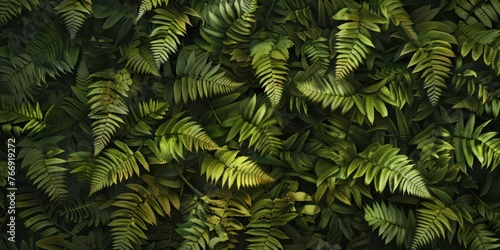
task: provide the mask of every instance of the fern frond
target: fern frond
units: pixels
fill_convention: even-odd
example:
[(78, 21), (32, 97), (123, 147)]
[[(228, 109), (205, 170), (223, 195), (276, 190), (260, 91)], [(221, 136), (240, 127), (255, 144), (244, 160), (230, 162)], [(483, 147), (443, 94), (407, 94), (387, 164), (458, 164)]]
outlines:
[(250, 54), (252, 57), (252, 65), (255, 70), (255, 74), (274, 108), (278, 106), (282, 98), (284, 86), (288, 80), (288, 62), (289, 54), (288, 49), (293, 46), (293, 42), (288, 37), (281, 37), (277, 39), (273, 38), (269, 38), (252, 46), (250, 50)]
[(184, 149), (193, 152), (200, 150), (215, 150), (220, 148), (217, 143), (213, 141), (201, 125), (190, 117), (181, 118), (183, 114), (183, 112), (171, 118), (157, 129), (155, 133), (156, 139), (155, 141), (163, 155), (162, 159), (169, 159), (173, 158), (177, 160), (184, 157)]
[(394, 25), (402, 27), (405, 32), (410, 39), (410, 40), (417, 39), (418, 36), (412, 26), (414, 24), (408, 12), (402, 7), (406, 6), (399, 0), (383, 0), (380, 4), (381, 11), (385, 17), (390, 17)]
[(366, 114), (364, 109), (364, 105), (360, 95), (358, 93), (354, 88), (351, 83), (344, 79), (337, 81), (333, 75), (329, 74), (324, 78), (317, 74), (313, 74), (310, 78), (298, 82), (297, 85), (298, 90), (311, 102), (320, 104), (322, 108), (326, 108), (332, 111), (339, 109), (342, 109), (342, 114), (344, 114), (351, 110), (354, 105), (362, 114)]
[(160, 65), (155, 60), (153, 53), (150, 50), (148, 46), (141, 44), (141, 40), (134, 40), (129, 46), (124, 53), (122, 58), (119, 60), (122, 61), (122, 60), (126, 61), (126, 67), (133, 69), (136, 73), (145, 74), (152, 74), (158, 77), (161, 77), (159, 70)]
[(387, 22), (382, 18), (368, 9), (368, 4), (364, 4), (360, 9), (355, 9), (346, 7), (333, 16), (333, 19), (349, 21), (338, 26), (340, 31), (335, 34), (336, 39), (335, 44), (335, 49), (337, 50), (336, 63), (336, 75), (337, 81), (343, 79), (351, 72), (357, 69), (361, 63), (365, 60), (372, 50), (370, 49), (375, 47), (372, 41), (370, 31), (377, 32), (382, 32), (378, 24), (384, 24)]
[(280, 241), (288, 239), (288, 237), (280, 228), (287, 224), (291, 220), (295, 218), (298, 214), (288, 211), (291, 201), (286, 198), (278, 198), (274, 199), (266, 198), (261, 198), (251, 207), (252, 216), (249, 224), (245, 227), (249, 228), (245, 233), (249, 235), (246, 241), (250, 243), (246, 248), (250, 250), (257, 250), (264, 249), (268, 250), (273, 249), (283, 249), (283, 246)]
[(214, 226), (205, 221), (197, 218), (190, 218), (189, 221), (178, 226), (177, 230), (175, 231), (185, 239), (178, 247), (179, 250), (187, 250), (210, 249), (211, 240), (210, 235), (211, 227)]
[(57, 13), (61, 15), (64, 21), (66, 27), (70, 35), (70, 39), (74, 39), (81, 28), (86, 21), (88, 15), (90, 15), (92, 11), (92, 4), (90, 0), (83, 0), (83, 4), (78, 0), (64, 0), (54, 9), (58, 11)]
[(11, 126), (15, 124), (24, 123), (21, 133), (26, 133), (29, 135), (36, 134), (40, 132), (45, 128), (46, 124), (44, 117), (45, 117), (50, 113), (50, 110), (46, 112), (45, 116), (41, 110), (39, 103), (33, 106), (29, 103), (16, 104), (12, 104), (0, 103), (0, 124), (11, 124)]
[(38, 5), (38, 0), (27, 0), (23, 1), (15, 0), (4, 0), (0, 1), (0, 27), (2, 27), (8, 23), (8, 22), (21, 13), (23, 9), (27, 9), (27, 10), (31, 11), (32, 6), (34, 6)]
[(472, 24), (480, 22), (490, 29), (493, 27), (492, 21), (493, 22), (499, 23), (500, 7), (500, 3), (497, 1), (479, 1), (461, 0), (457, 0), (454, 6), (454, 10), (457, 15), (461, 18), (465, 20), (468, 24)]
[(103, 154), (96, 159), (97, 166), (93, 166), (93, 168), (90, 180), (90, 195), (104, 188), (127, 179), (135, 174), (140, 175), (140, 165), (144, 168), (149, 171), (149, 165), (140, 151), (133, 152), (125, 143), (118, 141), (114, 141), (114, 144), (119, 148), (109, 148), (103, 151)]
[(451, 220), (456, 220), (457, 216), (452, 209), (444, 204), (440, 201), (436, 199), (432, 199), (433, 202), (421, 202), (422, 207), (417, 210), (417, 224), (411, 246), (411, 249), (417, 249), (424, 246), (434, 240), (438, 237), (445, 237), (445, 230), (453, 231), (450, 219)]
[(466, 24), (460, 23), (458, 26), (457, 39), (460, 46), (460, 54), (465, 57), (470, 54), (474, 61), (480, 60), (482, 58), (485, 64), (491, 67), (499, 76), (500, 72), (500, 47), (498, 44), (500, 41), (500, 30), (492, 29), (487, 29), (480, 23)]
[(431, 197), (426, 185), (419, 171), (415, 169), (406, 155), (398, 155), (400, 149), (392, 147), (391, 145), (381, 145), (378, 143), (373, 143), (360, 153), (358, 158), (354, 159), (349, 165), (346, 174), (350, 175), (354, 173), (353, 178), (364, 177), (364, 181), (366, 185), (373, 183), (377, 192), (383, 192), (388, 183), (391, 192), (394, 192), (398, 187), (403, 193), (407, 193), (421, 197), (427, 198)]
[(187, 25), (191, 25), (187, 14), (193, 15), (197, 15), (193, 10), (186, 6), (183, 6), (182, 9), (173, 4), (171, 4), (164, 8), (157, 8), (154, 10), (156, 14), (152, 18), (150, 22), (156, 26), (148, 37), (152, 39), (150, 43), (150, 48), (157, 64), (162, 64), (169, 60), (169, 55), (177, 52), (177, 47), (180, 43), (180, 37), (181, 37), (187, 34)]
[(206, 174), (207, 181), (217, 182), (222, 178), (222, 186), (227, 185), (230, 189), (235, 183), (238, 189), (241, 187), (254, 187), (269, 183), (275, 180), (263, 170), (260, 167), (257, 163), (251, 160), (246, 156), (238, 156), (239, 151), (236, 150), (220, 149), (216, 151), (214, 156), (207, 154), (202, 158), (201, 169), (200, 174)]
[(423, 80), (423, 88), (427, 90), (427, 94), (430, 101), (433, 106), (436, 106), (442, 93), (442, 89), (446, 88), (445, 80), (449, 75), (452, 65), (450, 58), (455, 57), (451, 44), (457, 44), (455, 37), (446, 32), (434, 30), (423, 31), (423, 34), (419, 34), (418, 43), (414, 42), (407, 43), (401, 53), (401, 56), (411, 52), (414, 52), (410, 61), (407, 67), (415, 66), (413, 73), (422, 72), (420, 76)]
[(166, 6), (169, 4), (169, 0), (141, 0), (141, 4), (140, 4), (137, 16), (135, 21), (137, 22), (143, 15), (144, 13), (153, 9), (154, 8), (161, 6)]
[(87, 94), (90, 98), (87, 104), (89, 107), (90, 112), (87, 116), (94, 121), (92, 124), (92, 129), (94, 140), (94, 156), (97, 156), (109, 142), (116, 131), (124, 122), (122, 116), (128, 114), (129, 110), (123, 99), (126, 95), (132, 82), (129, 71), (125, 68), (114, 73), (114, 70), (95, 73), (91, 76), (103, 78), (105, 79), (93, 83), (88, 87), (92, 90)]
[(206, 11), (202, 17), (205, 22), (203, 26), (200, 29), (200, 34), (201, 38), (196, 44), (206, 51), (212, 54), (219, 55), (222, 53), (233, 54), (233, 60), (240, 61), (234, 53), (235, 49), (243, 44), (251, 41), (250, 37), (253, 31), (253, 27), (257, 21), (255, 15), (258, 6), (257, 4), (257, 0), (246, 1), (248, 0), (238, 0), (234, 1), (222, 0), (219, 5), (216, 5)]
[(250, 217), (251, 215), (249, 207), (251, 204), (251, 199), (249, 194), (243, 191), (233, 192), (228, 189), (217, 189), (209, 193), (209, 196), (204, 196), (200, 199), (204, 201), (204, 203), (207, 214), (205, 216), (207, 221), (215, 225), (216, 230), (218, 234), (227, 235), (227, 236), (223, 238), (219, 236), (219, 243), (224, 243), (224, 247), (231, 249), (235, 249), (238, 241), (238, 231), (243, 230), (245, 228), (242, 223), (240, 218), (245, 217)]
[(301, 52), (309, 61), (309, 66), (315, 63), (319, 63), (321, 66), (321, 70), (327, 70), (330, 63), (331, 57), (330, 48), (328, 44), (328, 40), (323, 37), (319, 37), (312, 41), (306, 41), (306, 43), (302, 44), (301, 48)]
[(151, 99), (150, 98), (149, 102), (141, 102), (135, 105), (135, 109), (129, 105), (129, 110), (130, 108), (132, 114), (129, 120), (129, 132), (127, 136), (135, 138), (136, 137), (147, 136), (152, 135), (153, 128), (151, 126), (157, 123), (161, 120), (166, 116), (166, 112), (169, 110), (170, 106), (167, 102), (163, 102)]
[(409, 249), (411, 241), (416, 223), (415, 214), (413, 213), (411, 209), (407, 215), (402, 208), (397, 208), (394, 204), (389, 202), (387, 206), (384, 202), (379, 203), (372, 203), (373, 207), (368, 206), (364, 206), (364, 217), (368, 224), (372, 227), (372, 232), (379, 228), (379, 235), (384, 239), (386, 245), (393, 240), (396, 240), (396, 245), (400, 248), (404, 246)]
[(92, 226), (96, 227), (100, 225), (105, 225), (109, 223), (111, 213), (109, 209), (102, 209), (107, 201), (107, 198), (104, 194), (103, 196), (91, 197), (81, 197), (79, 196), (71, 198), (71, 197), (65, 202), (64, 206), (63, 211), (60, 216), (74, 223), (85, 223), (88, 227)]
[(5, 89), (9, 97), (15, 97), (14, 101), (20, 103), (34, 100), (33, 95), (34, 91), (42, 87), (42, 81), (44, 76), (41, 68), (35, 65), (30, 55), (26, 54), (21, 54), (11, 58), (10, 60), (0, 59), (0, 86)]
[(239, 132), (239, 138), (238, 142), (242, 142), (249, 139), (249, 147), (255, 146), (255, 149), (263, 155), (271, 154), (277, 156), (282, 147), (283, 143), (281, 139), (277, 137), (282, 134), (281, 129), (276, 126), (278, 123), (278, 119), (272, 114), (274, 113), (273, 109), (269, 108), (264, 98), (258, 98), (255, 94), (252, 98), (248, 98), (240, 103), (239, 115), (231, 116), (223, 122), (223, 127), (230, 127), (226, 140), (226, 142), (232, 140)]
[(150, 197), (158, 202), (159, 206), (162, 209), (156, 211), (158, 214), (163, 216), (166, 215), (171, 216), (172, 207), (179, 210), (181, 205), (179, 195), (175, 191), (164, 185), (162, 185), (156, 177), (149, 175), (142, 175), (141, 178), (143, 180), (148, 184), (148, 189)]
[(20, 188), (16, 196), (16, 207), (21, 210), (18, 215), (22, 220), (24, 225), (30, 234), (37, 234), (41, 237), (48, 237), (54, 235), (66, 236), (67, 234), (61, 226), (56, 223), (56, 218), (59, 211), (45, 194), (34, 189), (22, 189)]
[(152, 225), (157, 225), (157, 213), (161, 210), (160, 205), (157, 200), (151, 198), (151, 193), (143, 186), (136, 184), (128, 184), (127, 187), (134, 192), (128, 191), (117, 196), (112, 206), (119, 208), (111, 214), (111, 222), (107, 225), (111, 227), (111, 236), (113, 240), (113, 249), (137, 249), (147, 237), (145, 233), (147, 229), (147, 224)]
[(485, 223), (480, 220), (476, 219), (474, 224), (468, 223), (462, 228), (460, 227), (457, 232), (457, 238), (459, 239), (459, 243), (463, 244), (467, 249), (476, 250), (496, 249), (500, 247), (499, 239), (497, 234), (489, 230), (489, 226)]
[(208, 98), (217, 95), (224, 95), (232, 93), (244, 85), (244, 82), (240, 82), (234, 79), (235, 77), (230, 75), (228, 71), (220, 67), (220, 64), (212, 66), (212, 61), (208, 61), (208, 55), (204, 55), (200, 57), (196, 57), (195, 51), (191, 52), (189, 56), (185, 56), (182, 51), (181, 51), (177, 60), (176, 73), (177, 77), (174, 83), (174, 93), (173, 93), (175, 102), (178, 103), (182, 100), (186, 103), (190, 100), (196, 100), (199, 98)]
[(60, 165), (66, 162), (65, 160), (58, 157), (58, 155), (62, 154), (64, 150), (57, 148), (43, 149), (43, 151), (39, 149), (33, 148), (25, 156), (21, 166), (23, 169), (27, 169), (26, 176), (39, 189), (43, 190), (50, 198), (55, 203), (63, 201), (67, 198), (68, 190), (67, 191), (66, 177), (67, 169)]

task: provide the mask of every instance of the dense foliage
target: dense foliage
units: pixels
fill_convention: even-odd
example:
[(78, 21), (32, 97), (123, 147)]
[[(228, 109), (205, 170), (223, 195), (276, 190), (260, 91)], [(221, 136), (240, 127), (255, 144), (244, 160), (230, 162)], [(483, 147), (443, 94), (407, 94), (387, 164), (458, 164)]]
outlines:
[[(0, 185), (7, 187), (7, 139), (16, 139), (16, 199), (17, 235), (15, 245), (3, 237), (0, 249), (314, 249), (398, 248), (419, 249), (492, 249), (500, 247), (500, 141), (498, 117), (500, 113), (500, 2), (496, 0), (452, 0), (430, 1), (382, 0), (119, 0), (0, 0), (0, 156)], [(7, 191), (1, 189), (0, 204), (2, 226), (7, 225)]]

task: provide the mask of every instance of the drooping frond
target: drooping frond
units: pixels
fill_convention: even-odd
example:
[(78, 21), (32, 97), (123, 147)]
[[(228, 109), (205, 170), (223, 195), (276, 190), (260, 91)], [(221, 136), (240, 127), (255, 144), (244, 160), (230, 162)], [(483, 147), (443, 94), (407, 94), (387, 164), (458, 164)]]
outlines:
[(152, 39), (150, 43), (150, 48), (157, 64), (161, 64), (166, 62), (171, 54), (177, 52), (177, 47), (180, 43), (180, 38), (187, 34), (187, 25), (191, 25), (187, 14), (197, 16), (195, 11), (184, 5), (181, 9), (174, 4), (171, 4), (164, 8), (157, 8), (153, 11), (156, 13), (149, 22), (155, 25), (149, 37)]
[(341, 30), (335, 34), (335, 48), (337, 52), (336, 61), (336, 75), (338, 81), (344, 78), (359, 67), (368, 56), (374, 46), (370, 32), (381, 32), (381, 28), (377, 25), (387, 23), (384, 19), (368, 9), (368, 4), (364, 4), (359, 9), (355, 9), (346, 7), (333, 16), (334, 19), (339, 20), (350, 21), (337, 26)]
[(293, 46), (293, 42), (288, 37), (281, 37), (277, 38), (269, 38), (252, 46), (250, 50), (250, 54), (252, 57), (252, 65), (255, 70), (255, 74), (269, 99), (274, 107), (278, 106), (282, 98), (284, 86), (287, 82), (288, 74), (288, 62), (289, 54), (288, 49)]
[(274, 115), (274, 111), (267, 104), (264, 98), (258, 98), (255, 94), (252, 98), (248, 98), (240, 103), (239, 114), (230, 117), (223, 122), (223, 127), (230, 127), (226, 140), (227, 141), (231, 141), (238, 133), (239, 135), (238, 143), (249, 139), (249, 147), (255, 146), (255, 149), (263, 155), (271, 154), (272, 155), (277, 155), (281, 149), (283, 144), (282, 140), (278, 136), (282, 134), (281, 130), (278, 126), (277, 128), (278, 120)]
[(199, 98), (208, 98), (217, 95), (223, 95), (232, 93), (245, 84), (243, 82), (237, 81), (228, 71), (220, 67), (220, 65), (212, 65), (212, 61), (208, 61), (208, 55), (205, 55), (197, 57), (194, 50), (188, 56), (183, 53), (184, 50), (179, 53), (177, 61), (176, 73), (177, 77), (174, 83), (174, 100), (178, 103), (182, 100), (185, 104), (190, 100), (196, 100)]
[(161, 206), (156, 199), (152, 198), (151, 191), (140, 185), (136, 184), (128, 184), (127, 187), (134, 192), (127, 191), (117, 196), (112, 206), (119, 208), (110, 215), (111, 220), (108, 226), (111, 227), (111, 236), (113, 240), (113, 249), (137, 249), (147, 237), (145, 233), (147, 229), (147, 225), (157, 225), (157, 214), (162, 213), (163, 211)]
[(459, 239), (459, 243), (463, 244), (467, 249), (475, 250), (498, 249), (500, 246), (498, 235), (490, 230), (488, 225), (480, 220), (476, 219), (475, 224), (467, 223), (464, 227), (460, 227), (457, 232), (457, 238)]
[(90, 112), (87, 116), (94, 121), (92, 124), (92, 129), (94, 140), (94, 156), (97, 156), (109, 142), (116, 131), (124, 122), (122, 116), (128, 114), (128, 107), (125, 103), (123, 98), (127, 97), (127, 93), (132, 82), (130, 74), (126, 68), (124, 68), (116, 72), (113, 70), (100, 72), (92, 74), (93, 77), (98, 77), (103, 79), (93, 83), (89, 86), (90, 90), (88, 94), (89, 99), (87, 104), (89, 107)]
[(143, 168), (149, 171), (149, 165), (140, 151), (133, 152), (125, 143), (118, 141), (113, 141), (117, 148), (109, 148), (103, 151), (103, 154), (96, 159), (96, 164), (93, 168), (90, 181), (90, 195), (100, 190), (113, 184), (116, 184), (133, 176), (134, 174), (139, 175), (141, 168)]
[(190, 117), (186, 117), (182, 118), (183, 113), (179, 113), (179, 114), (171, 118), (160, 126), (155, 133), (156, 139), (156, 144), (158, 144), (164, 159), (172, 159), (170, 158), (178, 159), (184, 157), (184, 149), (193, 152), (200, 150), (215, 150), (220, 148), (207, 133), (201, 125)]
[(239, 150), (218, 149), (214, 155), (206, 154), (202, 159), (200, 174), (206, 174), (207, 181), (216, 182), (222, 179), (222, 186), (227, 185), (230, 189), (235, 183), (238, 189), (242, 187), (254, 187), (269, 183), (275, 180), (270, 176), (255, 162), (251, 160), (246, 156), (238, 156)]
[(268, 250), (275, 249), (283, 249), (283, 245), (280, 241), (288, 239), (288, 237), (280, 228), (296, 217), (297, 213), (290, 212), (289, 209), (291, 202), (288, 198), (278, 198), (274, 199), (266, 198), (258, 200), (251, 208), (252, 217), (250, 219), (250, 223), (246, 226), (248, 229), (245, 233), (249, 235), (247, 241), (251, 243), (246, 248), (250, 250), (259, 250), (264, 249)]
[(384, 239), (386, 245), (394, 239), (398, 248), (403, 247), (403, 243), (406, 248), (410, 247), (414, 229), (416, 224), (415, 214), (410, 210), (408, 214), (401, 208), (396, 207), (394, 204), (389, 202), (387, 206), (384, 202), (379, 203), (372, 203), (373, 207), (368, 206), (364, 206), (364, 218), (371, 227), (374, 232), (378, 227), (379, 231), (379, 235)]
[(92, 2), (89, 0), (83, 0), (83, 2), (79, 0), (64, 0), (55, 8), (62, 17), (71, 39), (75, 39), (77, 34), (87, 19), (87, 15), (90, 15), (92, 11)]
[(378, 143), (373, 143), (358, 155), (360, 156), (350, 163), (347, 171), (348, 175), (354, 174), (352, 178), (357, 178), (364, 177), (364, 181), (366, 185), (373, 183), (377, 192), (383, 192), (388, 184), (390, 192), (394, 192), (398, 187), (403, 193), (407, 193), (421, 197), (428, 198), (431, 196), (423, 179), (419, 171), (415, 169), (406, 155), (399, 155), (400, 148), (395, 148), (390, 145), (381, 145)]
[(312, 102), (320, 104), (324, 108), (333, 111), (341, 108), (343, 115), (355, 106), (363, 114), (365, 114), (364, 105), (360, 95), (359, 95), (350, 82), (345, 79), (335, 80), (335, 77), (329, 74), (325, 77), (323, 77), (318, 74), (314, 74), (309, 78), (302, 81), (298, 82), (297, 87), (306, 98)]
[(455, 57), (451, 44), (457, 44), (455, 37), (444, 31), (432, 30), (427, 30), (418, 36), (418, 42), (414, 41), (407, 43), (401, 53), (402, 56), (413, 51), (412, 57), (407, 67), (415, 66), (413, 73), (421, 72), (420, 76), (423, 80), (423, 88), (427, 90), (428, 97), (432, 105), (437, 105), (443, 89), (446, 88), (445, 80), (449, 75), (452, 65), (450, 58)]

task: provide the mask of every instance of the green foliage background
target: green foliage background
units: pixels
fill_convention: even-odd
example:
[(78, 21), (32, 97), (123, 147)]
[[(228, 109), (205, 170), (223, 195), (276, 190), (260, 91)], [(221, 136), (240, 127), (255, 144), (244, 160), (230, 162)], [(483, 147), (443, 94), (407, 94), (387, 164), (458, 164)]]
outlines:
[[(1, 249), (396, 249), (495, 249), (500, 247), (500, 181), (499, 174), (500, 154), (499, 117), (500, 109), (500, 2), (496, 0), (454, 0), (426, 1), (380, 0), (361, 1), (347, 0), (63, 0), (0, 0), (0, 90), (1, 186), (7, 186), (7, 139), (15, 137), (17, 164), (17, 244), (1, 238)], [(0, 196), (1, 226), (7, 225), (6, 190)]]

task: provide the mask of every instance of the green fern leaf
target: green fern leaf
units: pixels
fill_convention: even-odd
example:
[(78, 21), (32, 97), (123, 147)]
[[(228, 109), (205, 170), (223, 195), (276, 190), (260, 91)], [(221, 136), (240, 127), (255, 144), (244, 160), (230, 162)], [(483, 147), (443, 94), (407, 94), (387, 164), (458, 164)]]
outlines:
[(381, 145), (378, 143), (373, 143), (359, 154), (359, 158), (352, 160), (347, 170), (348, 176), (354, 173), (353, 178), (364, 177), (365, 184), (368, 185), (373, 182), (375, 189), (379, 192), (383, 192), (387, 184), (392, 193), (399, 187), (402, 192), (407, 193), (421, 197), (427, 198), (431, 197), (426, 185), (419, 171), (415, 169), (406, 155), (397, 155), (400, 149), (394, 148), (390, 145)]
[(148, 189), (150, 193), (151, 198), (155, 199), (158, 203), (161, 210), (155, 210), (158, 214), (163, 216), (166, 215), (171, 216), (171, 211), (173, 207), (179, 211), (181, 205), (179, 195), (168, 187), (161, 184), (154, 176), (148, 175), (141, 175), (141, 179), (145, 181), (148, 185)]
[(55, 7), (55, 8), (62, 17), (69, 33), (71, 39), (75, 39), (76, 36), (80, 29), (81, 29), (87, 18), (86, 15), (90, 15), (92, 11), (92, 4), (90, 0), (84, 0), (83, 3), (78, 0), (65, 0)]
[(63, 211), (60, 215), (69, 221), (76, 223), (80, 223), (84, 222), (88, 227), (92, 226), (96, 227), (100, 225), (104, 225), (108, 224), (110, 217), (110, 213), (109, 209), (104, 208), (106, 202), (108, 198), (105, 195), (94, 197), (71, 197), (65, 202)]
[(16, 206), (20, 211), (18, 215), (22, 220), (24, 225), (28, 230), (28, 234), (37, 234), (41, 237), (48, 237), (54, 235), (59, 235), (64, 237), (67, 234), (61, 226), (56, 223), (57, 215), (60, 211), (50, 200), (47, 196), (33, 188), (24, 188), (19, 188), (16, 197)]
[(246, 1), (248, 0), (238, 0), (234, 1), (222, 0), (219, 5), (215, 5), (203, 12), (202, 17), (205, 22), (200, 29), (200, 35), (202, 39), (197, 41), (197, 45), (206, 51), (213, 54), (218, 55), (222, 53), (231, 54), (233, 60), (246, 62), (247, 58), (242, 58), (236, 54), (241, 45), (252, 41), (250, 37), (253, 31), (254, 26), (257, 20), (255, 14), (258, 6), (256, 0)]
[(252, 98), (248, 98), (240, 103), (239, 115), (231, 116), (223, 122), (223, 127), (230, 127), (226, 140), (226, 142), (232, 140), (239, 132), (239, 138), (238, 142), (242, 142), (249, 139), (249, 147), (255, 146), (255, 149), (263, 155), (271, 154), (272, 155), (277, 156), (282, 148), (283, 144), (282, 140), (278, 136), (282, 134), (281, 129), (276, 126), (278, 123), (278, 119), (274, 115), (273, 109), (269, 108), (265, 100), (254, 95)]
[(149, 11), (159, 6), (166, 6), (169, 4), (169, 0), (141, 0), (141, 4), (140, 4), (138, 13), (136, 18), (136, 22), (143, 16), (145, 12)]
[(157, 64), (162, 64), (168, 61), (170, 54), (177, 52), (177, 46), (181, 43), (179, 38), (187, 34), (187, 30), (186, 25), (191, 25), (188, 16), (185, 14), (197, 15), (193, 10), (185, 6), (181, 9), (174, 5), (169, 5), (164, 8), (157, 8), (154, 10), (156, 14), (152, 18), (150, 22), (156, 25), (149, 36), (151, 38), (150, 47)]
[(466, 224), (464, 228), (459, 228), (457, 235), (459, 242), (464, 244), (468, 249), (477, 250), (496, 249), (500, 247), (500, 243), (498, 243), (499, 239), (496, 233), (489, 230), (488, 225), (480, 220), (476, 219), (475, 224), (469, 224), (471, 223)]
[(52, 108), (47, 111), (45, 116), (41, 110), (39, 103), (38, 103), (33, 107), (30, 103), (16, 104), (10, 104), (0, 103), (0, 124), (10, 124), (11, 126), (17, 124), (22, 125), (20, 124), (25, 123), (20, 132), (22, 133), (26, 133), (26, 135), (34, 135), (42, 131), (46, 126), (46, 121), (45, 117), (51, 112)]
[(133, 152), (125, 143), (118, 141), (114, 141), (114, 143), (118, 148), (111, 148), (104, 150), (102, 155), (99, 156), (96, 160), (97, 165), (92, 172), (90, 180), (90, 195), (100, 190), (113, 184), (116, 184), (133, 176), (134, 174), (139, 175), (140, 173), (140, 164), (145, 169), (149, 171), (149, 165), (140, 151)]
[(417, 209), (417, 224), (411, 246), (411, 249), (417, 249), (429, 243), (435, 239), (440, 236), (444, 238), (446, 230), (453, 231), (450, 219), (451, 220), (456, 220), (457, 216), (450, 207), (447, 206), (440, 201), (436, 199), (432, 199), (433, 202), (421, 202), (422, 208)]
[(181, 112), (164, 123), (155, 131), (156, 140), (155, 141), (159, 148), (163, 156), (162, 159), (171, 159), (173, 158), (177, 160), (184, 157), (184, 148), (191, 152), (195, 152), (199, 150), (215, 150), (220, 148), (216, 142), (214, 142), (201, 125), (190, 117), (185, 117), (181, 119), (183, 112)]
[(499, 19), (500, 11), (500, 4), (496, 1), (477, 1), (461, 0), (457, 0), (454, 9), (455, 13), (469, 24), (477, 23), (480, 22), (487, 27), (491, 29), (493, 26), (492, 22), (498, 23)]
[(135, 192), (126, 192), (118, 195), (112, 205), (119, 208), (111, 214), (111, 222), (107, 225), (111, 227), (111, 236), (113, 240), (113, 249), (137, 249), (142, 243), (142, 241), (147, 239), (145, 232), (147, 229), (147, 224), (152, 225), (157, 225), (157, 212), (161, 211), (160, 204), (158, 204), (157, 200), (151, 198), (151, 193), (146, 188), (136, 184), (128, 184), (127, 187)]
[(338, 26), (340, 31), (335, 34), (336, 39), (335, 44), (335, 49), (337, 50), (336, 63), (336, 75), (338, 81), (344, 78), (351, 72), (358, 68), (361, 63), (365, 60), (374, 46), (370, 32), (381, 32), (381, 30), (377, 24), (386, 24), (385, 20), (376, 14), (367, 9), (369, 5), (365, 4), (359, 9), (355, 9), (346, 7), (333, 16), (333, 19), (349, 21)]
[[(166, 113), (169, 109), (170, 105), (166, 102), (162, 102), (151, 99), (150, 98), (149, 102), (141, 102), (136, 105), (135, 104), (135, 108), (128, 106), (132, 114), (129, 120), (129, 132), (126, 136), (133, 138), (152, 135), (153, 128), (151, 126), (157, 123), (166, 116)], [(136, 145), (128, 144), (135, 147), (140, 145)]]
[(190, 100), (195, 100), (199, 98), (208, 98), (217, 95), (226, 95), (234, 92), (245, 84), (235, 80), (233, 76), (231, 76), (229, 72), (223, 69), (218, 65), (212, 66), (212, 62), (208, 60), (208, 54), (197, 58), (196, 57), (195, 51), (191, 52), (187, 58), (186, 57), (182, 50), (180, 53), (177, 61), (176, 72), (177, 77), (174, 83), (174, 99), (177, 104), (182, 100), (186, 103)]
[(87, 104), (89, 107), (90, 112), (88, 117), (95, 121), (92, 124), (92, 129), (94, 140), (94, 156), (97, 156), (109, 142), (116, 131), (124, 122), (121, 116), (128, 114), (129, 110), (122, 97), (127, 97), (127, 93), (132, 82), (130, 74), (126, 68), (118, 71), (119, 72), (110, 71), (106, 71), (95, 73), (91, 76), (104, 78), (104, 80), (97, 81), (89, 86), (90, 90), (88, 94), (89, 100)]
[(41, 68), (35, 65), (30, 55), (26, 54), (21, 54), (11, 58), (10, 60), (0, 58), (0, 85), (6, 90), (7, 94), (6, 98), (14, 96), (14, 100), (20, 103), (34, 100), (33, 96), (34, 92), (42, 87), (42, 81), (44, 76)]
[(457, 37), (460, 47), (460, 55), (465, 56), (471, 54), (473, 60), (476, 61), (482, 58), (485, 64), (492, 67), (499, 76), (500, 72), (500, 48), (498, 45), (498, 41), (500, 41), (500, 31), (493, 29), (485, 29), (484, 25), (479, 23), (467, 24), (460, 23), (458, 27), (458, 33)]
[(31, 11), (32, 7), (38, 5), (38, 0), (4, 0), (0, 1), (0, 27), (1, 27), (5, 25), (16, 16), (20, 14), (21, 14), (22, 10), (25, 9)]
[(368, 206), (364, 206), (364, 218), (372, 228), (373, 231), (379, 228), (379, 235), (385, 240), (385, 244), (388, 245), (392, 240), (396, 240), (396, 244), (400, 249), (403, 245), (407, 248), (410, 248), (411, 239), (416, 222), (414, 213), (410, 210), (407, 215), (404, 210), (400, 208), (399, 209), (392, 203), (385, 204), (384, 202), (379, 203), (373, 203), (373, 207)]
[(446, 32), (435, 30), (428, 30), (419, 35), (418, 45), (414, 42), (407, 43), (401, 53), (403, 55), (410, 52), (414, 52), (410, 61), (407, 67), (415, 66), (413, 73), (423, 72), (419, 75), (423, 78), (423, 86), (427, 91), (428, 98), (433, 106), (436, 106), (442, 93), (442, 89), (446, 87), (445, 80), (449, 75), (452, 65), (450, 58), (455, 56), (451, 44), (457, 44), (455, 37)]
[(351, 83), (344, 79), (337, 81), (334, 76), (329, 74), (324, 78), (318, 74), (314, 74), (308, 79), (298, 82), (297, 87), (306, 98), (314, 103), (318, 103), (324, 108), (334, 111), (340, 108), (343, 115), (349, 111), (355, 106), (362, 114), (366, 114), (361, 96), (358, 93), (353, 87)]
[(237, 188), (244, 187), (254, 187), (269, 183), (275, 180), (263, 170), (260, 167), (257, 163), (251, 160), (246, 156), (238, 156), (239, 151), (224, 149), (220, 149), (216, 151), (214, 156), (207, 154), (202, 158), (201, 169), (200, 174), (206, 174), (207, 181), (217, 182), (222, 178), (222, 186), (227, 185), (229, 189), (236, 183)]
[(26, 176), (39, 189), (43, 190), (50, 198), (54, 202), (60, 202), (66, 199), (68, 192), (66, 182), (66, 175), (67, 169), (60, 165), (66, 162), (66, 160), (56, 157), (65, 151), (57, 148), (43, 149), (42, 150), (34, 148), (27, 153), (21, 165), (22, 168), (27, 170)]
[(278, 106), (282, 98), (284, 86), (288, 80), (288, 67), (287, 63), (289, 56), (288, 49), (293, 46), (293, 42), (288, 37), (281, 37), (277, 39), (273, 38), (269, 38), (252, 46), (250, 50), (250, 54), (252, 57), (252, 67), (256, 70), (255, 74), (269, 99), (274, 108)]
[(154, 56), (148, 47), (149, 46), (142, 45), (140, 40), (135, 40), (129, 45), (119, 62), (126, 61), (126, 67), (131, 68), (137, 73), (144, 74), (152, 74), (158, 77), (161, 77), (159, 70), (160, 65), (155, 60)]
[(248, 229), (245, 233), (249, 235), (247, 242), (251, 243), (246, 248), (250, 250), (264, 249), (268, 250), (273, 249), (283, 249), (283, 246), (280, 241), (288, 239), (288, 236), (279, 229), (287, 224), (290, 220), (294, 219), (297, 215), (296, 213), (292, 213), (288, 211), (291, 201), (287, 198), (277, 199), (263, 198), (257, 201), (251, 208), (252, 216), (250, 219), (250, 223), (246, 226)]

